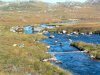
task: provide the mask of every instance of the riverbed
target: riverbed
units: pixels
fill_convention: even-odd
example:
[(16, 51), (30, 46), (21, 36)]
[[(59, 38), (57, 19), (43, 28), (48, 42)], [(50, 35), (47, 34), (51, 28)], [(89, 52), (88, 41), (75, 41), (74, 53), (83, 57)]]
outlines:
[[(64, 53), (52, 54), (51, 52), (51, 55), (54, 55), (58, 60), (62, 62), (63, 63), (59, 64), (53, 63), (53, 64), (58, 66), (64, 69), (64, 70), (68, 70), (72, 72), (73, 74), (74, 75), (100, 75), (100, 61), (92, 60), (88, 54), (81, 52), (76, 53), (76, 52), (74, 53), (73, 51), (79, 51), (78, 49), (71, 46), (70, 47), (70, 43), (77, 41), (80, 41), (93, 44), (100, 44), (100, 35), (94, 35), (96, 34), (88, 35), (68, 35), (64, 34), (50, 33), (46, 33), (48, 34), (43, 34), (49, 37), (48, 38), (41, 41), (42, 42), (47, 44), (51, 46), (49, 50), (47, 51), (52, 52), (66, 52)], [(55, 37), (53, 38), (49, 38), (51, 35)], [(68, 52), (70, 53), (65, 53)]]

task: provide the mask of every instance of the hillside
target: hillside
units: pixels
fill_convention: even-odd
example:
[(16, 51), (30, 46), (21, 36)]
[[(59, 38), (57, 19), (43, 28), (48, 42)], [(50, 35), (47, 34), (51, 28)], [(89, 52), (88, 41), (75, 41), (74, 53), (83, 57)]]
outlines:
[(60, 21), (70, 19), (79, 19), (83, 22), (99, 22), (100, 20), (100, 12), (99, 14), (100, 8), (99, 8), (100, 6), (98, 5), (91, 5), (91, 3), (80, 3), (82, 4), (78, 3), (73, 3), (71, 6), (71, 3), (65, 2), (66, 3), (61, 3), (53, 4), (42, 2), (37, 2), (39, 1), (35, 2), (34, 1), (32, 2), (28, 2), (12, 3), (3, 3), (2, 7), (0, 7), (0, 17), (1, 15), (0, 20), (1, 24), (6, 25), (18, 25), (16, 24), (21, 25), (27, 24), (42, 23), (58, 22)]

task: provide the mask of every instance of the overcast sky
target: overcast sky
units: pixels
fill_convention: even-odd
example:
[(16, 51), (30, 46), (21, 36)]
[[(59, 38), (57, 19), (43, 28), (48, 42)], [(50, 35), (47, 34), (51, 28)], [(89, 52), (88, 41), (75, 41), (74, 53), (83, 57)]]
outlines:
[[(39, 0), (41, 1), (53, 3), (59, 2), (70, 1), (81, 2), (85, 2), (87, 0)], [(7, 1), (5, 2), (10, 1), (18, 1), (16, 0), (0, 0), (3, 1)], [(28, 0), (20, 0), (23, 1), (30, 1)], [(36, 1), (37, 1), (38, 0), (36, 0)]]

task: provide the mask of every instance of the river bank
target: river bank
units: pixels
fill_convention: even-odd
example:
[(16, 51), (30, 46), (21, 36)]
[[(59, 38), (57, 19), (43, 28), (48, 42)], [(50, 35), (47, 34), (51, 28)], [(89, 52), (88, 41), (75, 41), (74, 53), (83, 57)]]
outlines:
[(47, 31), (52, 32), (59, 33), (63, 33), (63, 31), (66, 31), (66, 34), (84, 34), (88, 35), (93, 34), (100, 34), (100, 25), (98, 24), (79, 24), (75, 25), (63, 25), (57, 28), (50, 29), (46, 29)]
[(47, 37), (41, 34), (29, 34), (31, 35), (27, 34), (19, 33), (14, 33), (9, 31), (10, 27), (8, 26), (0, 26), (0, 75), (54, 75), (52, 74), (57, 75), (71, 75), (71, 74), (69, 71), (65, 71), (55, 66), (48, 62), (42, 62), (41, 60), (48, 58), (52, 58), (50, 57), (52, 56), (46, 53), (47, 51), (46, 44), (45, 44), (38, 42), (34, 41), (37, 40), (42, 40), (47, 38)]
[(90, 56), (91, 58), (100, 60), (100, 50), (99, 52), (100, 48), (100, 45), (89, 44), (81, 42), (75, 42), (70, 45), (73, 46), (77, 48), (82, 51), (86, 51)]
[[(100, 73), (99, 71), (100, 67), (100, 62), (98, 61), (92, 60), (88, 54), (83, 52), (77, 52), (80, 51), (76, 48), (70, 45), (71, 44), (70, 40), (72, 40), (72, 42), (78, 41), (82, 41), (88, 43), (92, 43), (96, 44), (100, 43), (100, 41), (98, 41), (98, 39), (100, 36), (98, 35), (68, 35), (64, 34), (50, 33), (46, 33), (48, 34), (44, 34), (49, 38), (47, 38), (41, 41), (42, 42), (49, 45), (51, 47), (47, 50), (49, 51), (51, 55), (55, 56), (57, 59), (58, 60), (62, 62), (61, 64), (52, 63), (55, 65), (60, 66), (58, 67), (65, 69), (63, 70), (68, 70), (72, 73), (74, 74), (72, 75), (86, 75), (84, 74), (89, 75), (99, 75)], [(51, 35), (55, 37), (51, 38), (50, 37)], [(62, 44), (62, 45), (59, 44), (63, 43)]]

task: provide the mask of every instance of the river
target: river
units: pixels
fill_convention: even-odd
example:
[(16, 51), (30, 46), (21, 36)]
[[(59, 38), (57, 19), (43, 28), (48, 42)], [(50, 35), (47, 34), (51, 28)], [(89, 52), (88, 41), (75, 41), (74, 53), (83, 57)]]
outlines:
[[(52, 33), (48, 33), (44, 35), (48, 36), (48, 38), (40, 41), (44, 43), (45, 43), (51, 46), (49, 50), (47, 51), (52, 52), (66, 52), (64, 53), (62, 53), (54, 54), (55, 57), (60, 61), (62, 61), (62, 64), (58, 64), (54, 63), (52, 64), (57, 65), (65, 70), (68, 70), (72, 72), (73, 74), (74, 75), (100, 75), (100, 61), (92, 60), (88, 54), (84, 53), (81, 52), (77, 53), (72, 52), (72, 54), (70, 51), (79, 51), (79, 50), (71, 46), (70, 45), (71, 42), (78, 41), (82, 41), (88, 43), (96, 44), (100, 44), (100, 35), (93, 35), (95, 34), (91, 35), (70, 35), (62, 34)], [(52, 34), (54, 37), (55, 38), (49, 38)], [(71, 53), (66, 53), (67, 52), (69, 52)]]

